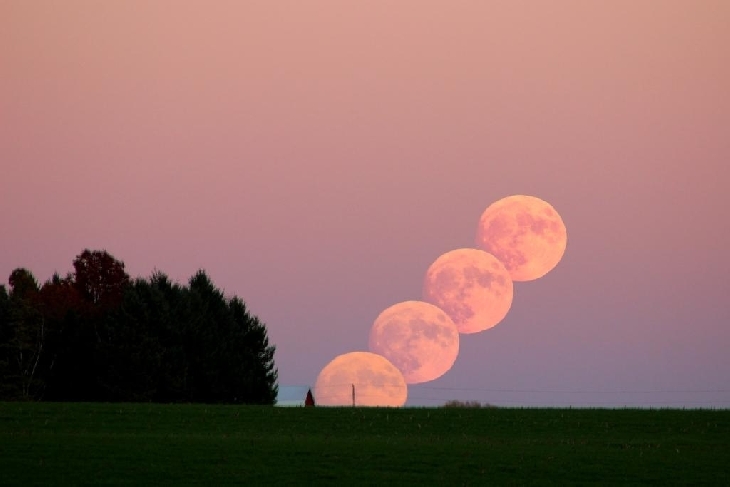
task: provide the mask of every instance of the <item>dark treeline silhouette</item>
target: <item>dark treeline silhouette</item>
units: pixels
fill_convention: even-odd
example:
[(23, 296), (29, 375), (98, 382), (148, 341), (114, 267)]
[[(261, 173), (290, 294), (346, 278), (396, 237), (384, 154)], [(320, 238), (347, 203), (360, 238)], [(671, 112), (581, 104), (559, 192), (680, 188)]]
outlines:
[(269, 344), (265, 325), (249, 312), (241, 299), (224, 297), (202, 270), (194, 275), (186, 287), (173, 283), (162, 273), (156, 272), (148, 279), (132, 279), (126, 274), (123, 263), (104, 251), (84, 250), (73, 262), (74, 271), (63, 278), (56, 274), (41, 287), (29, 270), (18, 268), (11, 273), (7, 287), (0, 285), (0, 400), (193, 402), (222, 403), (274, 404), (277, 393), (277, 372), (274, 362), (275, 347)]

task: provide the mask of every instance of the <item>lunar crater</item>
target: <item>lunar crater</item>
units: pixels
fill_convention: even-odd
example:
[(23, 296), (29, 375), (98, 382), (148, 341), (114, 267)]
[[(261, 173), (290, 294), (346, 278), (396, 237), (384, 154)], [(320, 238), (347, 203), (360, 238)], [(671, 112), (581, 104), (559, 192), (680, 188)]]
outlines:
[(441, 376), (450, 369), (457, 357), (459, 348), (459, 334), (455, 324), (445, 311), (431, 304), (421, 301), (406, 301), (394, 305), (386, 309), (376, 318), (371, 329), (369, 342), (371, 351), (382, 355), (392, 362), (402, 373), (407, 383), (418, 383), (433, 380)]
[(483, 213), (478, 224), (476, 242), (478, 247), (496, 256), (506, 267), (513, 281), (530, 281), (541, 277), (554, 268), (562, 258), (566, 247), (567, 237), (565, 226), (558, 212), (548, 203), (536, 197), (520, 195), (514, 195), (502, 199), (489, 206)]
[(423, 299), (443, 309), (455, 323), (460, 333), (475, 333), (493, 327), (505, 317), (511, 305), (513, 293), (512, 281), (506, 268), (495, 256), (481, 250), (464, 248), (447, 252), (435, 260), (428, 269), (424, 278)]

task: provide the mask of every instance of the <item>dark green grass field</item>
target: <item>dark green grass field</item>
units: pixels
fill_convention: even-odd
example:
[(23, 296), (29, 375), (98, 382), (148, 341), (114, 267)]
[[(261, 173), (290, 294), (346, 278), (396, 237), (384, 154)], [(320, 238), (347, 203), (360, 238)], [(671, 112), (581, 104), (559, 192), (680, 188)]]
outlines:
[(538, 409), (416, 409), (290, 408), (189, 405), (29, 403), (0, 403), (0, 485), (206, 484), (268, 485), (367, 484), (418, 485), (639, 484), (730, 485), (730, 410)]

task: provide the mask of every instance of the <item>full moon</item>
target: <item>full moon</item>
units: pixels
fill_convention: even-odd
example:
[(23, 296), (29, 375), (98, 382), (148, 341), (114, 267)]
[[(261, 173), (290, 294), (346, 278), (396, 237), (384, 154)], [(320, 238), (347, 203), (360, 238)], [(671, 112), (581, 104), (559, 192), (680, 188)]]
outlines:
[(513, 284), (509, 274), (502, 263), (494, 256), (481, 250), (464, 248), (447, 252), (436, 259), (427, 270), (424, 281), (423, 294), (424, 300), (437, 306), (445, 311), (456, 325), (459, 332), (466, 334), (479, 332), (493, 327), (505, 317), (511, 306), (513, 297)]
[(502, 199), (489, 206), (482, 214), (477, 230), (476, 243), (478, 247), (496, 256), (508, 270), (513, 281), (529, 281), (542, 277), (556, 266), (565, 252), (567, 241), (567, 232), (562, 218), (550, 204), (534, 196), (514, 195)]
[(414, 384), (434, 380), (448, 371), (455, 362), (459, 349), (459, 334), (456, 325), (443, 310), (431, 304), (421, 301), (406, 301), (394, 305), (384, 310), (376, 319), (371, 329), (369, 340), (369, 350), (385, 357), (401, 371), (407, 384)]
[(355, 406), (375, 406), (398, 407), (405, 405), (407, 397), (407, 386), (402, 374), (394, 365), (381, 355), (369, 352), (350, 352), (336, 357), (323, 368), (319, 374), (315, 386), (315, 400), (318, 405), (331, 406), (351, 406), (353, 402), (353, 384), (355, 389)]

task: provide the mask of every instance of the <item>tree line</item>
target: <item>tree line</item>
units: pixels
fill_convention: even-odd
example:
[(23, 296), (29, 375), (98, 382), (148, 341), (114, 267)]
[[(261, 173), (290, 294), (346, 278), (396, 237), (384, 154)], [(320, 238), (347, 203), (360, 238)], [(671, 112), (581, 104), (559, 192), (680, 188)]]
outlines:
[(277, 393), (277, 371), (274, 361), (275, 346), (269, 344), (266, 327), (238, 297), (226, 298), (202, 270), (191, 277), (187, 285), (174, 284), (164, 273), (156, 272), (149, 278), (130, 279), (123, 263), (105, 251), (93, 251), (86, 249), (73, 260), (74, 271), (63, 278), (56, 274), (41, 286), (28, 269), (16, 268), (9, 277), (8, 286), (0, 285), (0, 400), (197, 402), (218, 403), (274, 404)]

